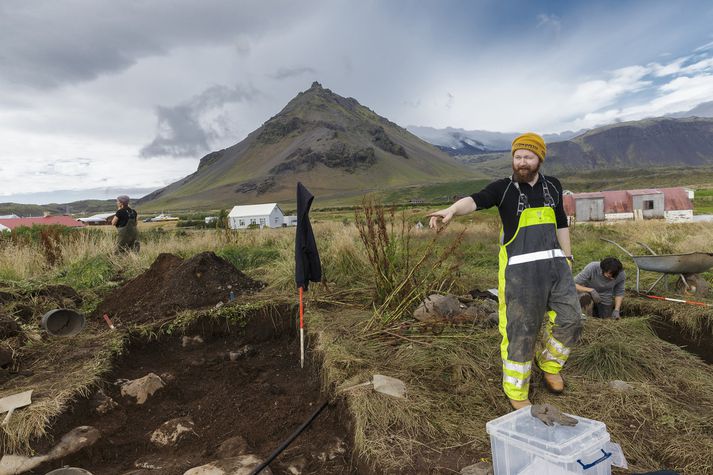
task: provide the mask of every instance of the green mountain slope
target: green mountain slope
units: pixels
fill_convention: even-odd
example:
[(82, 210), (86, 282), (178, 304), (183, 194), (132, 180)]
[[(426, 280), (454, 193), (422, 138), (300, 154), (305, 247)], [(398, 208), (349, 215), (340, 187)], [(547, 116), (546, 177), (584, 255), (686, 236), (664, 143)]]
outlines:
[(205, 155), (195, 173), (144, 197), (138, 204), (143, 209), (169, 209), (174, 210), (229, 207), (233, 205), (266, 202), (293, 202), (296, 182), (301, 180), (323, 203), (348, 201), (367, 192), (389, 190), (416, 184), (482, 178), (481, 174), (467, 167), (400, 127), (361, 105), (354, 98), (343, 98), (315, 82), (311, 88), (299, 94), (279, 113), (235, 146)]

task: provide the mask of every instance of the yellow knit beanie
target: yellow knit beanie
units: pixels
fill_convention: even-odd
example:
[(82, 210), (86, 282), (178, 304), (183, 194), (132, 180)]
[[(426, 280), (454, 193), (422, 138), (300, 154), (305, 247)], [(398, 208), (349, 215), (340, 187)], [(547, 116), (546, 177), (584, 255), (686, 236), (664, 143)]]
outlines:
[(514, 155), (515, 151), (521, 149), (529, 150), (537, 155), (541, 162), (544, 161), (546, 154), (546, 145), (543, 138), (536, 133), (528, 132), (514, 139), (512, 143), (512, 155)]

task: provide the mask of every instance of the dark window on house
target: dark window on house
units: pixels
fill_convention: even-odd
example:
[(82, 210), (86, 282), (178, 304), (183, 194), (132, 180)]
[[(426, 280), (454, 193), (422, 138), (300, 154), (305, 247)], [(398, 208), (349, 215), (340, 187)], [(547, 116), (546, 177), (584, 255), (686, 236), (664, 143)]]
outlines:
[(654, 208), (654, 201), (652, 200), (644, 200), (643, 203), (643, 210), (653, 210)]

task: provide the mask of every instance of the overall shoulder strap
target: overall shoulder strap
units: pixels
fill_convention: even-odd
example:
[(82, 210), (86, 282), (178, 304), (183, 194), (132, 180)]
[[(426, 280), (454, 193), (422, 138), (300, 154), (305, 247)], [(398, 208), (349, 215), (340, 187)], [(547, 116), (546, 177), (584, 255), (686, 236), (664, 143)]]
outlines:
[(519, 194), (517, 212), (517, 216), (520, 216), (525, 209), (530, 207), (530, 205), (527, 197), (521, 190), (518, 182), (514, 180), (512, 176), (510, 177), (511, 182), (517, 190)]

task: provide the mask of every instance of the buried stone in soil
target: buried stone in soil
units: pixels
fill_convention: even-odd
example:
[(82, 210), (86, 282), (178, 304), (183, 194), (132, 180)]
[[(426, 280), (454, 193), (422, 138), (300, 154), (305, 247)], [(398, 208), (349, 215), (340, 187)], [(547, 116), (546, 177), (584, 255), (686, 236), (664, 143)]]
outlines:
[[(181, 337), (136, 344), (130, 348), (108, 381), (135, 382), (153, 374), (149, 380), (165, 383), (139, 405), (137, 395), (121, 395), (127, 391), (118, 385), (106, 385), (101, 396), (76, 403), (72, 411), (61, 417), (53, 430), (57, 433), (70, 424), (94, 424), (104, 435), (92, 448), (65, 458), (61, 463), (87, 469), (94, 475), (159, 473), (163, 475), (206, 474), (245, 467), (248, 473), (309, 417), (322, 399), (319, 382), (309, 364), (303, 369), (299, 368), (298, 341), (285, 337), (256, 340), (209, 330), (202, 334), (203, 343), (184, 347)], [(269, 466), (274, 474), (315, 473), (354, 473), (349, 460), (351, 451), (349, 434), (334, 410), (327, 410), (280, 456)], [(118, 405), (102, 415), (92, 409), (111, 399)], [(42, 468), (47, 471), (57, 467), (46, 463)], [(191, 366), (190, 361), (204, 361), (201, 366)], [(241, 354), (231, 362), (230, 353)]]

